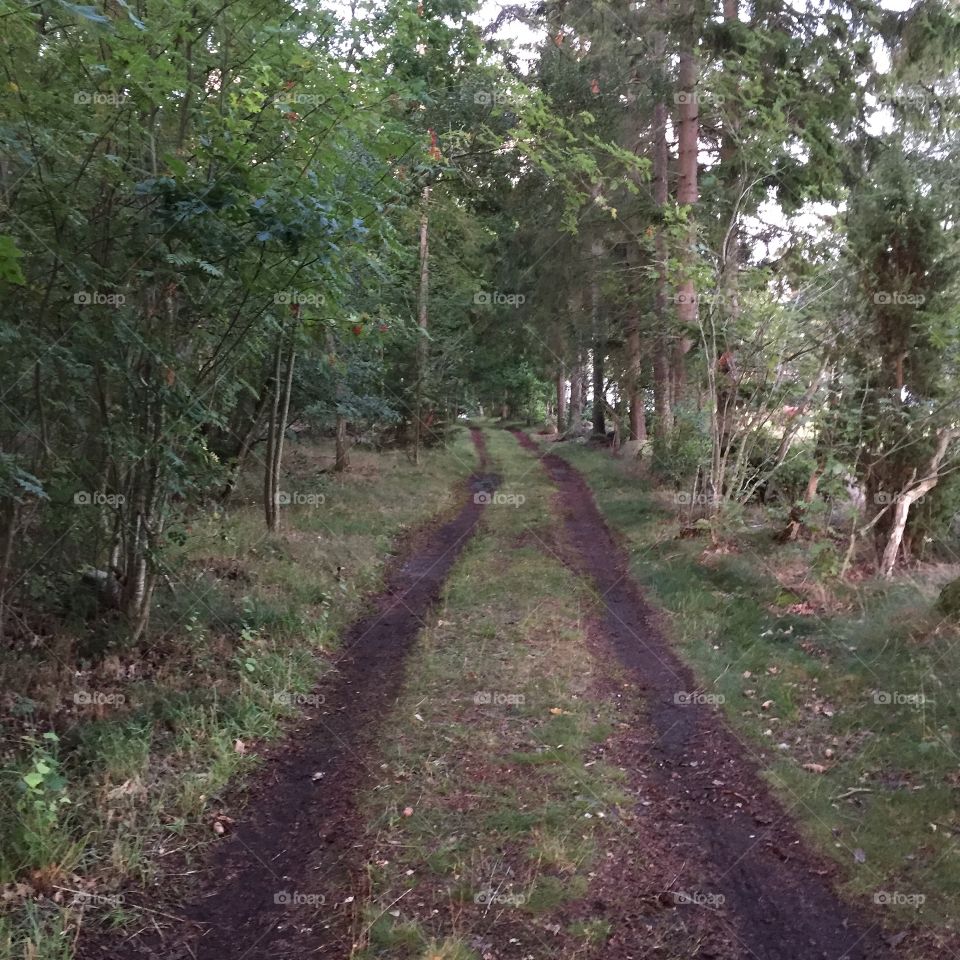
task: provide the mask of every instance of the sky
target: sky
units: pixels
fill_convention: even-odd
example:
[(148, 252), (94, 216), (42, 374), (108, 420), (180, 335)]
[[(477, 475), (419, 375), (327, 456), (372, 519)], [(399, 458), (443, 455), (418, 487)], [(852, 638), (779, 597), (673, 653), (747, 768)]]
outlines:
[[(501, 11), (508, 6), (518, 6), (531, 9), (537, 5), (538, 0), (518, 0), (514, 3), (497, 0), (482, 0), (479, 11), (475, 18), (476, 22), (484, 26), (494, 21)], [(537, 34), (524, 24), (511, 21), (503, 26), (497, 33), (497, 38), (508, 38), (519, 44), (529, 43), (536, 40)], [(912, 4), (913, 0), (881, 0), (881, 8), (896, 12), (901, 12), (909, 9)], [(789, 0), (798, 9), (805, 9), (806, 3), (799, 0)]]
[[(817, 204), (791, 218), (790, 227), (815, 234), (820, 233), (831, 216), (838, 212), (834, 206), (826, 204)], [(520, 0), (516, 4), (506, 0), (483, 0), (474, 19), (482, 26), (492, 23), (506, 6), (520, 6), (532, 9), (539, 0)], [(538, 38), (538, 33), (525, 24), (510, 20), (502, 25), (496, 35), (498, 39), (509, 39), (517, 46), (534, 43)], [(787, 221), (776, 203), (768, 202), (759, 211), (760, 220), (768, 224), (787, 226)], [(885, 9), (897, 12), (907, 10), (911, 5), (912, 0), (881, 0), (881, 6)], [(888, 111), (881, 109), (871, 123), (878, 133), (893, 120)], [(782, 244), (774, 241), (768, 249), (755, 251), (761, 256), (776, 256)], [(788, 0), (798, 9), (806, 9), (806, 0)], [(878, 55), (879, 65), (883, 68), (884, 56)]]

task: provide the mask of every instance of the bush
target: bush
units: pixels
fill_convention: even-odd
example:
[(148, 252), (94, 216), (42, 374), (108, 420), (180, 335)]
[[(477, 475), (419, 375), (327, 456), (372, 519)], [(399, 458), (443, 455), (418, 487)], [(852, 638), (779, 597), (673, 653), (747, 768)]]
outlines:
[(937, 610), (945, 616), (953, 620), (960, 622), (960, 577), (947, 583), (942, 589), (937, 601), (936, 606)]

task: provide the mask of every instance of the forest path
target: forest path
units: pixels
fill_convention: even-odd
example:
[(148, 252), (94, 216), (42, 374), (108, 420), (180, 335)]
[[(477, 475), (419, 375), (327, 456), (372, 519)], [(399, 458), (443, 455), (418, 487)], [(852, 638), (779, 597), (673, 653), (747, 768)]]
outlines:
[[(601, 606), (600, 641), (638, 683), (655, 736), (648, 756), (636, 758), (653, 774), (664, 794), (671, 821), (653, 832), (675, 837), (676, 854), (690, 867), (698, 885), (709, 884), (704, 900), (721, 902), (746, 957), (767, 960), (874, 960), (887, 956), (876, 927), (859, 923), (824, 878), (829, 871), (808, 849), (787, 814), (763, 782), (743, 743), (731, 731), (717, 711), (695, 696), (697, 685), (689, 668), (679, 660), (658, 629), (655, 616), (630, 575), (628, 561), (600, 513), (590, 489), (578, 471), (560, 456), (542, 452), (529, 435), (516, 429), (515, 436), (523, 448), (538, 456), (558, 491), (558, 505), (563, 519), (566, 562), (595, 585)], [(680, 874), (675, 889), (689, 892), (689, 882)], [(629, 887), (633, 879), (625, 875), (622, 882)]]
[(357, 794), (373, 773), (366, 758), (375, 754), (380, 728), (403, 682), (404, 661), (458, 557), (475, 532), (487, 498), (475, 494), (495, 491), (499, 478), (486, 472), (488, 462), (482, 432), (471, 431), (480, 466), (469, 480), (469, 493), (458, 513), (447, 522), (430, 524), (415, 537), (405, 554), (386, 574), (384, 588), (369, 601), (370, 612), (352, 625), (342, 637), (336, 668), (320, 686), (322, 708), (282, 742), (255, 777), (243, 811), (227, 838), (215, 847), (188, 902), (176, 909), (183, 921), (163, 935), (140, 937), (122, 944), (84, 943), (78, 957), (145, 957), (175, 960), (291, 960), (317, 956), (349, 956), (352, 918), (350, 911), (335, 910), (356, 860), (362, 833), (354, 815)]
[[(309, 960), (316, 957), (421, 960), (653, 960), (878, 960), (890, 956), (879, 931), (836, 895), (828, 879), (837, 871), (809, 849), (722, 716), (695, 696), (696, 681), (668, 644), (630, 574), (627, 557), (601, 515), (586, 481), (563, 457), (545, 452), (524, 432), (497, 434), (497, 463), (491, 468), (482, 431), (471, 432), (480, 461), (457, 516), (425, 527), (387, 574), (385, 586), (343, 638), (337, 667), (321, 685), (323, 707), (268, 754), (229, 836), (212, 848), (185, 902), (160, 912), (167, 928), (120, 941), (117, 936), (84, 938), (78, 956), (188, 960)], [(589, 677), (568, 705), (594, 715), (612, 709), (619, 723), (577, 759), (543, 727), (543, 713), (562, 726), (571, 714), (555, 705), (562, 665), (549, 654), (542, 619), (560, 606), (567, 590), (523, 574), (526, 549), (583, 588), (584, 598), (565, 653)], [(536, 875), (521, 878), (520, 840), (537, 839), (558, 799), (566, 805), (552, 828), (561, 844), (581, 834), (584, 801), (611, 825), (592, 854), (550, 875), (535, 848)], [(525, 712), (486, 713), (466, 691), (483, 658), (497, 658), (517, 690), (523, 669), (542, 669)], [(378, 822), (377, 806), (403, 809), (390, 794), (394, 765), (383, 762), (394, 744), (403, 742), (410, 763), (420, 750), (429, 771), (421, 783), (412, 765), (401, 776), (418, 798), (389, 828)], [(495, 893), (456, 892), (479, 848), (505, 870), (506, 890), (525, 890), (528, 906), (519, 910)], [(430, 941), (375, 943), (369, 931), (402, 900), (404, 918), (429, 933)], [(525, 483), (536, 518), (523, 521), (494, 490), (503, 483)], [(516, 751), (531, 733), (536, 740), (526, 762), (550, 763), (569, 777), (564, 787), (551, 786), (545, 766), (523, 766)], [(621, 799), (610, 804), (603, 786), (595, 763), (622, 774)], [(566, 895), (534, 910), (537, 885), (555, 881)], [(468, 859), (451, 866), (442, 850), (452, 834)], [(456, 564), (492, 502), (470, 562)], [(500, 572), (486, 607), (482, 570)], [(395, 871), (392, 889), (371, 867), (376, 862)], [(511, 832), (512, 816), (532, 818), (520, 835)], [(545, 800), (532, 802), (520, 791), (540, 785)], [(442, 595), (453, 625), (433, 614)], [(492, 646), (477, 646), (471, 617)], [(434, 668), (446, 656), (457, 679)], [(402, 730), (397, 717), (415, 716), (411, 731)], [(429, 783), (439, 768), (451, 779)], [(417, 846), (421, 819), (428, 843)], [(589, 877), (580, 895), (571, 883)]]

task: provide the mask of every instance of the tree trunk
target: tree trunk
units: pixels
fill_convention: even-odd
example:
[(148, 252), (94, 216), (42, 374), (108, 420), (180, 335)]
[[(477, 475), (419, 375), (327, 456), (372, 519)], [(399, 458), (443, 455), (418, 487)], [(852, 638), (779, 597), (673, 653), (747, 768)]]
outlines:
[(817, 462), (810, 476), (801, 503), (795, 504), (791, 509), (787, 526), (777, 537), (778, 541), (784, 543), (793, 541), (798, 538), (803, 526), (806, 509), (815, 499), (819, 483), (823, 470), (823, 466)]
[(658, 335), (654, 348), (653, 359), (654, 432), (654, 436), (665, 437), (671, 432), (673, 425), (673, 419), (671, 401), (670, 367), (666, 341), (664, 335)]
[[(739, 208), (740, 194), (743, 188), (742, 178), (734, 168), (738, 151), (741, 125), (735, 99), (727, 105), (720, 149), (721, 170), (725, 175), (730, 214), (728, 227), (721, 252), (721, 283), (725, 313), (734, 325), (740, 314), (739, 289), (740, 236), (739, 223)], [(739, 0), (723, 0), (723, 18), (726, 23), (739, 21)]]
[[(605, 436), (605, 422), (603, 404), (605, 336), (601, 333), (601, 308), (602, 296), (599, 279), (599, 268), (606, 249), (601, 239), (593, 239), (591, 246), (591, 252), (593, 263), (590, 285), (590, 325), (593, 341), (592, 374), (593, 397), (592, 416), (592, 431), (593, 435)], [(584, 370), (584, 385), (582, 389), (583, 402), (586, 398), (586, 374)]]
[[(666, 331), (668, 327), (667, 307), (668, 297), (667, 261), (669, 257), (664, 227), (661, 220), (669, 198), (668, 174), (669, 170), (669, 155), (667, 139), (667, 125), (668, 113), (666, 104), (661, 99), (653, 107), (653, 152), (652, 189), (655, 208), (659, 215), (655, 239), (656, 280), (654, 300), (654, 318), (657, 334), (653, 349), (653, 391), (654, 395), (655, 435), (665, 436), (672, 431), (673, 423), (671, 396), (670, 367)], [(663, 71), (666, 44), (664, 32), (658, 28), (654, 36), (654, 56)], [(658, 7), (658, 15), (663, 16), (662, 2)]]
[(883, 577), (890, 578), (897, 562), (904, 536), (910, 508), (913, 504), (936, 486), (939, 480), (939, 471), (952, 440), (960, 436), (960, 430), (941, 430), (937, 437), (937, 445), (928, 465), (925, 477), (913, 486), (898, 495), (894, 507), (894, 515), (880, 563), (880, 572)]
[(643, 405), (641, 382), (642, 364), (641, 343), (639, 329), (639, 319), (635, 310), (631, 305), (626, 327), (626, 378), (625, 391), (629, 414), (629, 425), (630, 439), (642, 441), (646, 439), (645, 416)]
[[(295, 333), (292, 329), (290, 348), (287, 363), (286, 376), (284, 384), (276, 440), (274, 446), (273, 487), (275, 494), (279, 492), (283, 447), (289, 411), (295, 362)], [(279, 524), (279, 513), (275, 507), (274, 514), (275, 530)]]
[[(341, 411), (341, 402), (344, 390), (344, 383), (338, 378), (335, 390), (336, 418), (335, 423), (335, 458), (334, 471), (339, 473), (347, 470), (349, 466), (349, 451), (347, 431), (347, 420)], [(336, 339), (332, 331), (327, 332), (327, 349), (332, 361), (336, 361), (337, 349)]]
[(234, 490), (239, 479), (244, 464), (251, 448), (261, 427), (270, 397), (270, 382), (268, 381), (261, 390), (256, 402), (256, 406), (248, 427), (239, 441), (233, 460), (229, 477), (219, 497), (220, 501), (224, 503), (228, 501)]
[(342, 414), (338, 413), (336, 418), (335, 435), (335, 464), (334, 468), (335, 472), (345, 472), (349, 467), (349, 450), (347, 434), (347, 420)]
[(598, 333), (594, 341), (592, 374), (593, 390), (592, 421), (592, 432), (595, 437), (602, 438), (606, 436), (604, 383), (605, 379), (604, 367), (605, 339)]
[(582, 410), (581, 391), (581, 380), (579, 363), (576, 363), (571, 373), (567, 428), (569, 432), (574, 432), (579, 428), (580, 420), (580, 411)]
[(682, 254), (683, 277), (678, 288), (678, 318), (681, 330), (673, 351), (673, 386), (675, 403), (682, 403), (686, 393), (686, 371), (685, 358), (693, 343), (691, 335), (698, 323), (697, 294), (693, 273), (696, 254), (696, 232), (692, 209), (698, 201), (698, 172), (699, 112), (696, 91), (697, 67), (691, 45), (681, 50), (679, 56), (679, 83), (680, 97), (678, 123), (678, 174), (677, 201), (680, 206), (688, 208), (687, 236)]
[(6, 498), (3, 508), (3, 531), (0, 541), (1, 545), (0, 550), (0, 646), (5, 638), (5, 630), (7, 607), (7, 584), (10, 578), (18, 515), (17, 503), (11, 498)]
[(557, 412), (557, 430), (558, 434), (562, 433), (566, 420), (566, 383), (562, 367), (557, 373), (555, 377)]
[(583, 413), (586, 391), (586, 369), (582, 357), (578, 355), (570, 380), (570, 393), (568, 430), (570, 434), (575, 435), (581, 431), (583, 419)]
[(629, 246), (626, 253), (625, 264), (628, 278), (627, 282), (628, 300), (624, 326), (624, 362), (625, 369), (622, 387), (627, 409), (629, 439), (642, 441), (646, 439), (645, 416), (642, 394), (642, 383), (643, 361), (641, 345), (639, 309), (637, 305), (640, 294), (638, 276), (642, 269), (639, 252), (634, 246)]
[(416, 353), (416, 370), (415, 374), (416, 390), (414, 421), (414, 462), (419, 463), (423, 431), (423, 421), (422, 400), (427, 348), (426, 333), (428, 326), (429, 266), (429, 205), (431, 189), (428, 184), (422, 190), (422, 207), (420, 223), (419, 250), (418, 326), (419, 330)]
[(274, 453), (276, 442), (277, 424), (279, 417), (281, 368), (282, 361), (282, 330), (278, 335), (274, 353), (274, 367), (271, 385), (271, 405), (268, 426), (264, 476), (264, 506), (267, 529), (273, 532), (277, 527), (277, 492), (275, 488), (274, 461)]

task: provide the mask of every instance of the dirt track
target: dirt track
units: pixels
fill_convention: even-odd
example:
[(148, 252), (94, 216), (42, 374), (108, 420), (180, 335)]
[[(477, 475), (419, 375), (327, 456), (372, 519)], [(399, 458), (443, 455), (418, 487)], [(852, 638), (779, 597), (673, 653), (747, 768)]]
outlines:
[[(229, 838), (216, 847), (189, 902), (177, 912), (188, 921), (159, 935), (120, 944), (86, 943), (79, 956), (86, 958), (151, 957), (166, 960), (297, 960), (308, 957), (348, 957), (353, 933), (351, 909), (345, 903), (358, 880), (349, 867), (364, 862), (355, 849), (361, 832), (354, 816), (357, 792), (370, 776), (363, 760), (402, 684), (404, 660), (457, 557), (474, 533), (484, 506), (472, 494), (495, 489), (497, 478), (483, 473), (487, 462), (482, 433), (472, 433), (481, 468), (471, 479), (465, 504), (451, 521), (427, 529), (415, 538), (406, 558), (387, 573), (385, 588), (371, 600), (371, 612), (352, 626), (342, 639), (342, 655), (330, 679), (321, 686), (324, 706), (294, 733), (258, 776), (242, 819), (238, 819)], [(277, 902), (299, 898), (301, 903)]]
[[(648, 764), (655, 770), (661, 794), (665, 793), (670, 817), (685, 828), (679, 835), (677, 855), (697, 881), (694, 888), (706, 899), (722, 896), (723, 911), (735, 934), (734, 956), (770, 960), (879, 960), (890, 955), (881, 942), (878, 929), (863, 921), (835, 895), (827, 878), (832, 869), (808, 852), (785, 813), (766, 788), (744, 748), (713, 709), (697, 703), (679, 703), (677, 695), (697, 690), (691, 673), (677, 658), (653, 623), (652, 613), (629, 575), (626, 557), (608, 529), (584, 480), (567, 461), (553, 454), (542, 454), (528, 435), (516, 430), (517, 442), (537, 455), (558, 489), (570, 564), (595, 584), (603, 606), (602, 639), (636, 678), (656, 734)], [(604, 957), (643, 957), (642, 951), (615, 935), (619, 948), (605, 951)], [(680, 875), (674, 889), (691, 893), (691, 885)], [(631, 877), (620, 876), (621, 885), (630, 886)]]
[[(558, 491), (564, 561), (594, 584), (602, 602), (591, 633), (592, 652), (602, 660), (616, 658), (634, 679), (640, 697), (624, 698), (623, 731), (607, 744), (608, 758), (624, 769), (637, 800), (637, 817), (626, 826), (618, 856), (600, 865), (588, 898), (571, 906), (570, 918), (600, 916), (610, 922), (610, 934), (594, 955), (597, 960), (638, 960), (685, 956), (723, 960), (881, 960), (890, 956), (878, 931), (838, 898), (830, 885), (833, 868), (810, 852), (748, 758), (747, 751), (712, 708), (679, 702), (677, 694), (695, 691), (693, 676), (671, 651), (628, 572), (627, 562), (579, 473), (559, 456), (543, 454), (525, 433), (516, 432), (518, 443), (539, 457)], [(377, 757), (382, 723), (404, 682), (404, 660), (459, 554), (475, 531), (484, 506), (471, 494), (494, 489), (497, 479), (488, 472), (483, 436), (473, 431), (481, 470), (471, 478), (467, 500), (453, 519), (424, 529), (387, 575), (385, 588), (371, 601), (371, 612), (347, 630), (336, 670), (320, 689), (325, 705), (269, 757), (230, 836), (216, 847), (184, 906), (172, 908), (184, 922), (166, 926), (164, 932), (118, 943), (114, 938), (85, 942), (78, 957), (182, 960), (304, 960), (315, 957), (348, 958), (358, 933), (351, 899), (361, 900), (367, 840), (355, 809), (358, 794), (377, 777), (363, 758)], [(681, 931), (680, 943), (697, 945), (683, 953), (650, 952), (651, 932), (658, 925), (668, 936)], [(678, 895), (711, 898), (721, 907), (676, 901)], [(620, 699), (619, 683), (603, 694)]]

